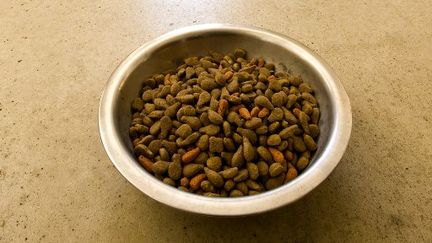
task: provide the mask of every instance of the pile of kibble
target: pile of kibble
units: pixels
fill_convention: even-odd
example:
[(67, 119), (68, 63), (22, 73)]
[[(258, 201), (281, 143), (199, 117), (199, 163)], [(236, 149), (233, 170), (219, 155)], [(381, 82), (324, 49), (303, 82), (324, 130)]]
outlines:
[(310, 85), (304, 82), (301, 77), (285, 72), (276, 72), (273, 64), (265, 62), (263, 58), (248, 58), (246, 51), (242, 49), (237, 49), (231, 54), (221, 54), (213, 51), (206, 56), (195, 56), (187, 58), (175, 69), (162, 74), (156, 74), (145, 80), (139, 98), (134, 99), (132, 106), (132, 120), (129, 132), (138, 161), (146, 170), (165, 183), (181, 190), (207, 196), (233, 197), (251, 195), (275, 188), (292, 180), (307, 167), (313, 153), (317, 149), (316, 140), (319, 134), (318, 122), (320, 114), (319, 108)]

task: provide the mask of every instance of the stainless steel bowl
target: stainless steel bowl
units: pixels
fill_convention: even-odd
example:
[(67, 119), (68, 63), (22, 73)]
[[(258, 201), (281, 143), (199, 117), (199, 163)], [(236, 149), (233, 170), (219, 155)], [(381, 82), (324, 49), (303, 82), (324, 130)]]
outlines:
[[(115, 166), (127, 180), (144, 193), (156, 200), (172, 207), (191, 212), (210, 215), (231, 216), (254, 214), (271, 210), (296, 201), (316, 187), (329, 175), (339, 162), (347, 146), (351, 131), (352, 117), (349, 99), (342, 85), (329, 66), (319, 57), (306, 47), (291, 38), (266, 30), (250, 27), (220, 24), (209, 24), (192, 26), (173, 31), (143, 45), (133, 52), (119, 65), (110, 78), (101, 99), (99, 111), (99, 129), (102, 142), (108, 155)], [(144, 79), (152, 74), (175, 67), (177, 62), (190, 55), (203, 55), (213, 50), (225, 53), (231, 51), (237, 47), (245, 48), (251, 56), (260, 56), (271, 62), (275, 63), (278, 69), (290, 69), (295, 73), (299, 74), (313, 86), (320, 105), (321, 113), (320, 125), (321, 131), (317, 150), (308, 168), (293, 181), (273, 190), (257, 195), (238, 198), (210, 198), (180, 191), (163, 183), (143, 169), (134, 157), (130, 140), (128, 136), (128, 128), (130, 121), (130, 103), (138, 94)]]

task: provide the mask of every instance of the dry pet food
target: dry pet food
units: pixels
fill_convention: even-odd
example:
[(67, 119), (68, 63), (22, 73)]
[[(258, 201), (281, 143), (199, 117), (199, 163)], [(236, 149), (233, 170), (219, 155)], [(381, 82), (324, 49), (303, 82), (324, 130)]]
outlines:
[(277, 72), (274, 65), (266, 62), (263, 58), (248, 58), (246, 51), (242, 49), (237, 49), (232, 53), (224, 55), (216, 52), (211, 52), (206, 56), (194, 56), (186, 58), (176, 69), (160, 74), (156, 74), (145, 80), (139, 96), (132, 103), (131, 108), (133, 113), (129, 133), (139, 163), (149, 172), (166, 184), (184, 191), (212, 197), (235, 197), (253, 195), (278, 187), (296, 178), (309, 164), (312, 156), (317, 147), (317, 139), (319, 135), (319, 125), (320, 109), (311, 86), (300, 77), (286, 72)]

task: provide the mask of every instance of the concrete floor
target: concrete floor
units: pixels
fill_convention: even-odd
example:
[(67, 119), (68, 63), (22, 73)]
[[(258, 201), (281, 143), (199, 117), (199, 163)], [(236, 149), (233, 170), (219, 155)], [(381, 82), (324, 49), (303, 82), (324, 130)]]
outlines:
[[(432, 242), (432, 236), (432, 94), (432, 9), (429, 1), (384, 0), (380, 1), (189, 1), (83, 1), (65, 1), (0, 1), (0, 242), (140, 242), (215, 242), (269, 242)], [(251, 217), (230, 219), (205, 217), (182, 212), (157, 203), (130, 185), (111, 164), (99, 142), (97, 120), (99, 98), (107, 79), (121, 59), (141, 44), (165, 32), (184, 26), (210, 22), (221, 22), (254, 25), (282, 33), (301, 41), (327, 60), (339, 76), (350, 97), (353, 113), (353, 127), (351, 140), (343, 159), (331, 176), (309, 195), (294, 204), (269, 213)]]

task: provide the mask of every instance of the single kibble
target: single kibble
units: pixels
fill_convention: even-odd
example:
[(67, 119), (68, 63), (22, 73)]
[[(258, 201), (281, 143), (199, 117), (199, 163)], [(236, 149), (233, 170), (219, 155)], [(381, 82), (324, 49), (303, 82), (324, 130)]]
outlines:
[(279, 107), (280, 107), (284, 106), (287, 102), (288, 97), (287, 96), (285, 92), (281, 91), (274, 94), (271, 99), (273, 105)]
[(172, 179), (168, 177), (167, 177), (163, 179), (163, 183), (164, 183), (171, 186), (175, 187), (176, 186), (176, 182)]
[(289, 168), (286, 174), (286, 176), (284, 182), (286, 183), (292, 180), (297, 177), (298, 173), (296, 169), (294, 167), (290, 167), (292, 168)]
[(210, 122), (216, 125), (218, 125), (222, 124), (224, 120), (223, 121), (223, 117), (220, 114), (215, 111), (211, 110), (208, 110), (208, 118)]
[(144, 105), (144, 101), (140, 98), (135, 98), (133, 101), (131, 106), (133, 110), (137, 111), (141, 111), (143, 109)]
[(183, 167), (183, 176), (188, 177), (188, 178), (192, 177), (198, 173), (204, 170), (204, 166), (200, 164), (188, 164)]
[[(253, 161), (255, 158), (255, 149), (247, 137), (243, 137), (243, 158), (248, 162)], [(236, 166), (235, 164), (234, 166)]]
[(208, 180), (216, 187), (219, 188), (223, 186), (224, 184), (224, 180), (222, 176), (215, 171), (208, 168), (204, 168), (204, 170)]
[(254, 101), (255, 105), (263, 107), (263, 108), (267, 108), (269, 110), (273, 110), (274, 108), (273, 104), (270, 101), (266, 96), (260, 95), (261, 96), (256, 97)]
[(138, 158), (138, 160), (140, 163), (148, 172), (153, 173), (153, 167), (154, 163), (149, 159), (141, 155)]
[(258, 183), (254, 180), (249, 179), (245, 181), (245, 185), (251, 190), (258, 191), (262, 191), (264, 189), (263, 186)]
[(252, 163), (247, 163), (246, 167), (248, 171), (249, 177), (250, 179), (255, 180), (258, 178), (259, 174), (259, 169), (257, 165), (258, 164)]
[(223, 138), (211, 136), (209, 139), (209, 152), (212, 153), (221, 153), (223, 150), (224, 149)]
[(234, 154), (231, 161), (231, 166), (236, 167), (240, 167), (244, 164), (245, 160), (243, 152), (243, 147), (244, 146), (240, 145), (237, 150)]
[(278, 107), (274, 109), (273, 109), (268, 118), (268, 120), (269, 122), (282, 121), (284, 117), (284, 113), (282, 109)]
[(250, 113), (252, 117), (257, 117), (259, 112), (260, 112), (260, 108), (256, 106), (254, 107), (253, 107)]
[(185, 163), (189, 163), (193, 161), (200, 153), (201, 152), (199, 148), (198, 147), (193, 149), (192, 149), (188, 151), (184, 154), (183, 154), (182, 158), (182, 162)]
[(209, 136), (206, 134), (202, 134), (204, 135), (201, 135), (196, 144), (197, 146), (200, 150), (201, 151), (206, 151), (208, 149), (209, 145)]
[(282, 165), (279, 163), (274, 163), (270, 165), (269, 170), (269, 174), (271, 177), (275, 177), (281, 174), (283, 171), (284, 170)]
[(201, 164), (205, 164), (207, 160), (209, 157), (207, 152), (202, 152), (194, 159), (194, 163)]
[(235, 177), (238, 173), (238, 168), (236, 167), (231, 167), (233, 168), (229, 168), (224, 170), (220, 172), (219, 172), (221, 176), (225, 179), (230, 179)]
[(319, 133), (319, 129), (318, 125), (312, 124), (310, 124), (309, 127), (310, 136), (315, 139), (318, 137)]
[(283, 129), (279, 134), (279, 135), (282, 139), (286, 139), (290, 137), (292, 137), (296, 134), (297, 134), (299, 130), (298, 125), (293, 125)]
[(273, 160), (272, 154), (270, 152), (267, 148), (263, 146), (259, 146), (257, 149), (257, 151), (261, 158), (268, 162), (272, 162)]
[(268, 150), (270, 153), (274, 161), (278, 163), (283, 163), (285, 161), (283, 153), (275, 148), (269, 147)]
[(214, 136), (218, 134), (220, 131), (220, 126), (214, 125), (215, 124), (210, 124), (210, 125), (200, 128), (199, 131), (201, 133), (206, 134), (210, 136)]
[(206, 92), (208, 91), (205, 91), (201, 92), (198, 99), (197, 104), (198, 107), (201, 107), (208, 103), (209, 103), (211, 98), (210, 93)]
[(251, 119), (251, 115), (249, 111), (245, 108), (243, 107), (239, 109), (239, 113), (241, 117), (247, 120), (250, 120)]
[(144, 80), (140, 96), (131, 102), (131, 121), (128, 132), (133, 146), (133, 152), (144, 169), (166, 184), (187, 192), (210, 197), (230, 197), (255, 195), (290, 182), (306, 169), (318, 147), (320, 108), (311, 85), (303, 81), (302, 77), (288, 72), (276, 71), (274, 63), (266, 63), (265, 58), (249, 58), (245, 50), (238, 47), (232, 54), (223, 54), (212, 51), (207, 55), (187, 57), (184, 62), (172, 70), (152, 75)]
[(273, 189), (282, 185), (284, 181), (285, 177), (285, 175), (286, 174), (282, 173), (278, 176), (273, 178), (268, 179), (265, 184), (266, 189), (269, 190)]
[(235, 187), (236, 183), (231, 179), (227, 180), (224, 184), (224, 190), (228, 192), (232, 190)]
[(156, 174), (162, 175), (163, 174), (166, 172), (167, 172), (169, 166), (169, 162), (165, 161), (158, 161), (153, 164), (153, 172)]
[(207, 167), (212, 170), (216, 171), (220, 171), (220, 170), (222, 167), (222, 161), (221, 157), (219, 157), (213, 156), (215, 157), (210, 157), (206, 162)]
[(273, 134), (269, 136), (267, 140), (267, 145), (270, 146), (277, 146), (281, 144), (281, 137), (277, 134)]
[(304, 136), (304, 142), (306, 146), (309, 151), (315, 151), (317, 149), (317, 145), (312, 137), (306, 134)]
[(259, 176), (263, 176), (262, 177), (267, 175), (268, 173), (269, 167), (267, 163), (263, 161), (259, 161), (258, 163), (257, 161), (258, 173), (259, 171)]
[(211, 182), (207, 180), (203, 180), (200, 184), (200, 188), (205, 192), (213, 192), (213, 194), (216, 190), (214, 186)]
[(195, 131), (200, 129), (202, 125), (200, 119), (198, 117), (190, 116), (182, 116), (182, 119), (181, 117), (180, 121), (189, 125)]
[(170, 163), (168, 167), (168, 175), (171, 179), (176, 180), (180, 179), (180, 178), (182, 174), (182, 170), (181, 163), (178, 161), (174, 161)]
[(267, 117), (270, 113), (270, 110), (267, 108), (265, 107), (263, 108), (259, 111), (258, 116), (259, 118), (263, 118)]
[(197, 190), (200, 186), (201, 182), (205, 180), (206, 176), (204, 173), (202, 173), (195, 176), (191, 179), (190, 180), (186, 177), (185, 176), (182, 180), (188, 181), (190, 182), (184, 184), (187, 184), (182, 186), (187, 186), (188, 183), (190, 187), (193, 190)]
[(235, 188), (240, 191), (245, 195), (247, 195), (249, 190), (248, 187), (245, 182), (240, 182), (236, 184)]
[(177, 129), (175, 133), (175, 135), (180, 137), (184, 139), (190, 135), (193, 133), (191, 132), (193, 132), (191, 127), (189, 127), (191, 126), (187, 124), (183, 124), (178, 128)]
[(231, 197), (237, 197), (244, 196), (244, 194), (239, 190), (235, 189), (231, 191), (229, 195)]
[(231, 152), (235, 152), (237, 148), (236, 147), (235, 143), (234, 143), (233, 139), (225, 137), (223, 139), (223, 143), (225, 150)]
[(234, 182), (240, 182), (246, 180), (248, 177), (249, 176), (248, 171), (247, 169), (242, 169), (238, 171), (237, 175), (233, 178)]
[(253, 129), (257, 129), (262, 126), (263, 122), (262, 124), (262, 119), (257, 117), (252, 117), (251, 119), (246, 121), (244, 126), (246, 127), (244, 128)]
[(160, 159), (166, 161), (170, 160), (170, 155), (166, 148), (160, 148), (159, 151), (159, 156), (162, 158)]
[(305, 144), (303, 139), (297, 136), (295, 136), (293, 141), (293, 146), (296, 151), (301, 153), (306, 151), (307, 149), (306, 145)]
[(154, 154), (146, 145), (142, 144), (137, 144), (139, 145), (135, 146), (134, 150), (135, 154), (139, 156), (142, 155), (143, 155), (148, 158), (153, 158)]

